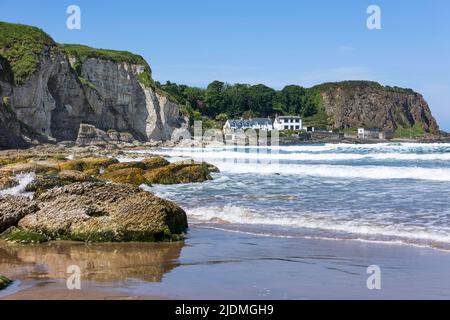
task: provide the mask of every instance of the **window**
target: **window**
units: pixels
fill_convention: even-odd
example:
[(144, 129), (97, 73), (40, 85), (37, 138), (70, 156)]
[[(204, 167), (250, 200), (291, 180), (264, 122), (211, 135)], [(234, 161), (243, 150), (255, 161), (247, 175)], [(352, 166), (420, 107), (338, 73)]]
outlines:
[(296, 125), (295, 130), (299, 130), (300, 128), (301, 127), (297, 126)]
[(299, 119), (295, 119), (295, 122), (298, 123), (299, 123)]

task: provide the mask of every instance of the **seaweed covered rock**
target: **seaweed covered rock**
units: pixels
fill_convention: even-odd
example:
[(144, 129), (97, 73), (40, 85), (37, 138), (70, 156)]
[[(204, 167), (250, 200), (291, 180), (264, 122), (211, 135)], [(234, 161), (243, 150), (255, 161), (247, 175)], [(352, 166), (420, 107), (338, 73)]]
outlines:
[[(51, 239), (67, 239), (79, 241), (94, 242), (139, 241), (153, 241), (177, 239), (188, 227), (186, 214), (182, 209), (172, 202), (159, 198), (134, 186), (121, 184), (109, 184), (100, 182), (92, 183), (76, 183), (63, 187), (53, 189), (39, 196), (39, 210), (24, 217), (18, 224), (18, 232), (44, 235)], [(15, 236), (11, 233), (10, 238)]]
[(116, 183), (129, 184), (133, 185), (138, 186), (149, 183), (144, 176), (144, 170), (140, 168), (122, 168), (124, 169), (119, 169), (106, 172), (96, 177), (100, 180), (109, 181)]
[(26, 197), (21, 197), (6, 195), (8, 196), (0, 196), (0, 233), (1, 233), (11, 227), (16, 226), (20, 219), (21, 219), (27, 215), (32, 213), (38, 210), (37, 202), (33, 201)]
[(107, 167), (105, 171), (107, 172), (111, 172), (117, 170), (132, 168), (138, 168), (144, 170), (151, 170), (159, 168), (166, 166), (170, 164), (170, 162), (163, 158), (157, 157), (155, 158), (147, 158), (141, 161), (122, 162), (120, 163), (113, 164)]
[(37, 173), (47, 173), (45, 174), (57, 173), (58, 170), (53, 167), (57, 166), (57, 162), (50, 161), (52, 162), (34, 162), (18, 163), (7, 165), (1, 168), (0, 173), (1, 176), (13, 175), (23, 173), (28, 173), (32, 172)]
[(60, 163), (55, 167), (60, 171), (68, 170), (85, 172), (91, 174), (99, 173), (103, 169), (104, 169), (113, 164), (119, 163), (118, 159), (108, 158), (86, 158), (80, 159), (72, 160)]
[(212, 180), (208, 166), (208, 164), (204, 163), (199, 164), (188, 162), (181, 162), (177, 163), (173, 163), (163, 167), (154, 169), (146, 172), (144, 176), (150, 183), (159, 184), (167, 184), (190, 183), (203, 182), (208, 180)]
[(93, 177), (83, 172), (72, 170), (64, 170), (56, 174), (50, 174), (40, 175), (36, 176), (35, 180), (28, 185), (25, 189), (26, 192), (34, 192), (34, 197), (39, 197), (40, 195), (48, 190), (58, 187), (66, 186), (67, 185), (78, 182), (93, 182), (97, 180)]
[(0, 276), (0, 290), (4, 289), (11, 284), (12, 281), (6, 277), (1, 275)]

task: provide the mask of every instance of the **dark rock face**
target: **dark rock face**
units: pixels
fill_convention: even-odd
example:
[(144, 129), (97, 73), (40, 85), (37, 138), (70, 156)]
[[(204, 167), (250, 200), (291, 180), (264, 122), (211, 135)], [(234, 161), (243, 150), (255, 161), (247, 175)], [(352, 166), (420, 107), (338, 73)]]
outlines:
[[(140, 62), (128, 61), (117, 61), (111, 58), (88, 58), (81, 61), (52, 40), (44, 44), (38, 56), (36, 67), (22, 82), (13, 81), (14, 75), (9, 65), (15, 60), (8, 61), (0, 56), (0, 148), (25, 147), (30, 142), (23, 138), (23, 131), (33, 132), (36, 136), (40, 135), (61, 141), (76, 141), (81, 123), (90, 124), (103, 131), (114, 130), (118, 132), (128, 132), (134, 140), (147, 141), (162, 141), (169, 140), (173, 132), (187, 128), (184, 118), (181, 116), (178, 104), (169, 101), (164, 92), (155, 90), (151, 85), (141, 83), (142, 72), (150, 68), (144, 60)], [(14, 25), (15, 31), (21, 28), (26, 38), (28, 29), (24, 26)], [(15, 53), (15, 59), (30, 52)], [(35, 31), (34, 37), (39, 32), (51, 39), (41, 31)], [(1, 49), (9, 50), (8, 45)], [(10, 24), (3, 23), (2, 27)], [(125, 135), (118, 138), (125, 139)], [(35, 140), (34, 136), (28, 140)], [(3, 108), (6, 103), (8, 108)]]
[(427, 133), (435, 135), (439, 134), (439, 128), (435, 120), (432, 115), (427, 103), (421, 95), (411, 90), (396, 88), (384, 87), (376, 83), (360, 81), (349, 81), (339, 83), (325, 84), (317, 87), (320, 92), (325, 110), (328, 115), (333, 118), (336, 129), (355, 128), (360, 127), (373, 128), (377, 128), (389, 130), (395, 130), (400, 127), (408, 128), (409, 127), (418, 126)]
[(15, 147), (20, 148), (26, 147), (28, 145), (22, 136), (22, 125), (17, 118), (11, 107), (12, 85), (12, 73), (8, 62), (0, 55), (0, 129), (0, 149), (6, 149)]

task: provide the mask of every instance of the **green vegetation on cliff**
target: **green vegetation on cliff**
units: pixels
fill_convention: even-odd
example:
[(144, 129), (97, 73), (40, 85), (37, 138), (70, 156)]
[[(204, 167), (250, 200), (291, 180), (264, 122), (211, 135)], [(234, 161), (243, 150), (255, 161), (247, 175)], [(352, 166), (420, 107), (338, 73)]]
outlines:
[(144, 68), (143, 72), (139, 73), (138, 77), (138, 81), (145, 86), (156, 89), (152, 76), (152, 72), (150, 67), (146, 61), (142, 56), (126, 51), (113, 50), (92, 48), (88, 46), (75, 44), (60, 44), (59, 47), (63, 49), (68, 55), (76, 59), (76, 61), (72, 67), (76, 72), (81, 82), (86, 85), (94, 89), (93, 85), (83, 78), (81, 74), (81, 65), (89, 59), (91, 58), (109, 60), (118, 63), (126, 63), (143, 66)]
[(411, 138), (411, 139), (424, 137), (425, 133), (424, 129), (417, 124), (415, 124), (411, 127), (404, 127), (400, 126), (396, 129), (395, 134), (395, 138)]
[(128, 63), (138, 65), (147, 66), (147, 63), (143, 57), (132, 53), (127, 51), (122, 51), (102, 49), (98, 49), (83, 45), (73, 44), (60, 44), (59, 46), (65, 50), (68, 54), (75, 57), (82, 63), (91, 58), (97, 58), (101, 59), (110, 60), (119, 63)]
[(0, 54), (7, 59), (11, 67), (14, 77), (15, 84), (23, 84), (33, 72), (37, 69), (39, 62), (39, 56), (45, 48), (54, 46), (55, 44), (51, 37), (38, 28), (19, 24), (15, 24), (0, 22)]
[(369, 88), (373, 89), (384, 90), (392, 92), (405, 93), (414, 93), (413, 89), (407, 88), (402, 88), (394, 86), (384, 86), (378, 83), (373, 81), (353, 80), (348, 80), (350, 81), (332, 82), (324, 83), (313, 87), (310, 89), (316, 92), (321, 92), (329, 90), (334, 90), (338, 89), (345, 90), (351, 90)]

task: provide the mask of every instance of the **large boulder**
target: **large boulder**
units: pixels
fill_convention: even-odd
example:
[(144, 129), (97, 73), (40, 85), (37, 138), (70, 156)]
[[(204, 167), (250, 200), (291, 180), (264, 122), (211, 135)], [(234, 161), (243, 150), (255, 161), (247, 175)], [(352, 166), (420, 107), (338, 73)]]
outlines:
[(118, 184), (110, 184), (99, 182), (93, 183), (76, 183), (63, 187), (53, 189), (43, 194), (38, 198), (39, 210), (24, 217), (18, 224), (20, 232), (40, 233), (45, 235), (50, 239), (65, 239), (92, 242), (139, 241), (154, 241), (176, 239), (188, 228), (186, 213), (174, 203), (159, 198), (134, 186)]
[(25, 197), (21, 197), (6, 195), (8, 196), (0, 196), (0, 234), (6, 230), (11, 227), (15, 226), (23, 217), (38, 210), (37, 203)]

